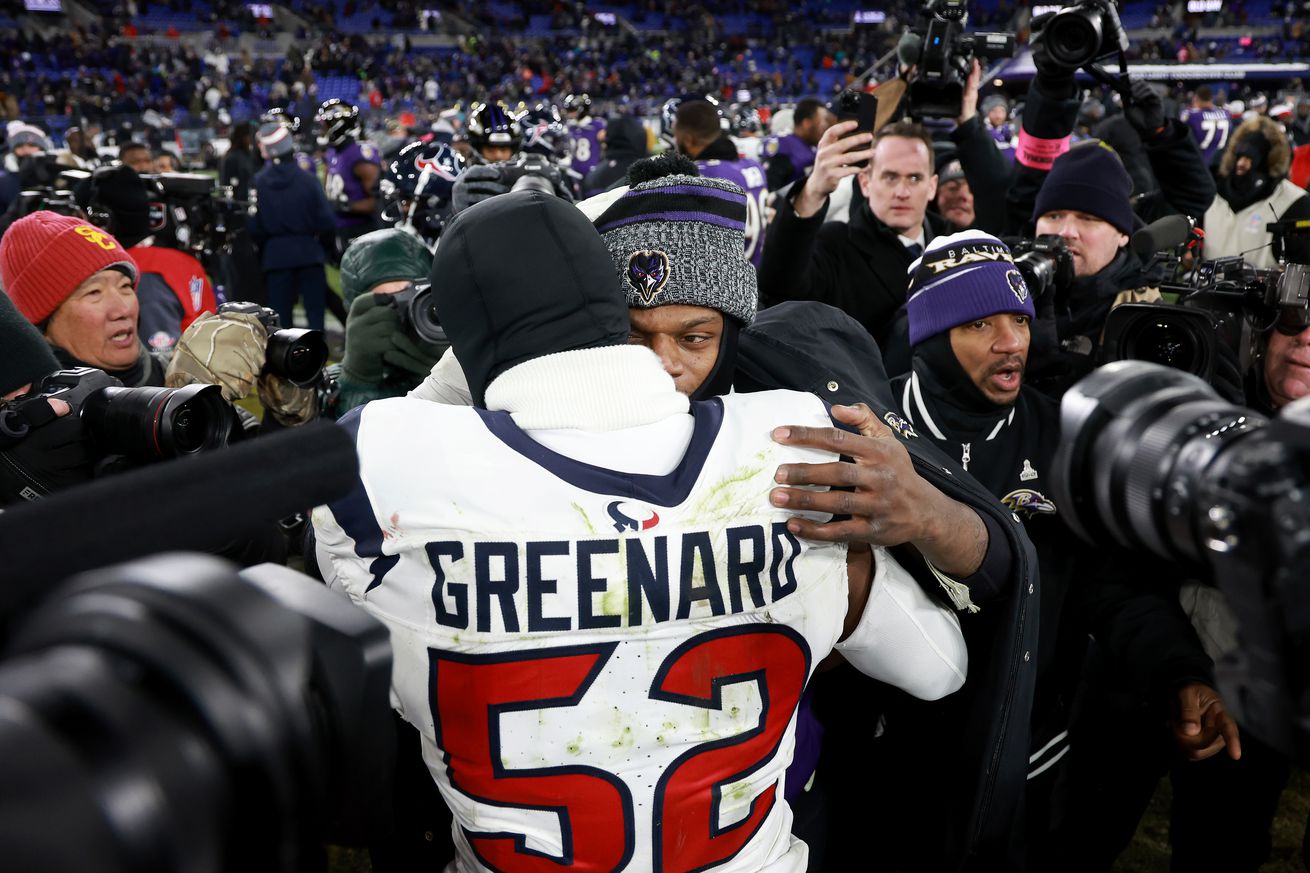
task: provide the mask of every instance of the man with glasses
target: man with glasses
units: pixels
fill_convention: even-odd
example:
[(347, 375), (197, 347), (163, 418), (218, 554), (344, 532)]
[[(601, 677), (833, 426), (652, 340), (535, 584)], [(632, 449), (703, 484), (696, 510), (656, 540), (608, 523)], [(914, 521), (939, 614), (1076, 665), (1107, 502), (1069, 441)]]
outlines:
[[(781, 200), (769, 234), (759, 278), (761, 296), (772, 303), (788, 300), (817, 300), (838, 307), (859, 321), (881, 344), (885, 342), (893, 315), (905, 302), (907, 267), (934, 237), (948, 230), (944, 221), (926, 211), (937, 190), (931, 135), (919, 124), (903, 120), (874, 133), (855, 133), (856, 121), (835, 124), (821, 137), (812, 174), (789, 197)], [(857, 174), (865, 202), (853, 206), (850, 221), (824, 223), (829, 196), (843, 179)]]

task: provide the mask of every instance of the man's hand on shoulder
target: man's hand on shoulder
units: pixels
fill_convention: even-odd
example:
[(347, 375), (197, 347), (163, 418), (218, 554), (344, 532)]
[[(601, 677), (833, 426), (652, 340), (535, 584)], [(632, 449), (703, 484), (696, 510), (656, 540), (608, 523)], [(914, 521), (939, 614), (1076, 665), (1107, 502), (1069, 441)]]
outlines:
[(941, 493), (916, 473), (907, 449), (865, 404), (832, 407), (835, 420), (859, 430), (855, 433), (837, 428), (785, 427), (775, 430), (774, 439), (780, 443), (828, 450), (850, 459), (821, 464), (783, 464), (774, 479), (785, 486), (826, 485), (838, 490), (817, 492), (798, 487), (776, 488), (770, 493), (774, 506), (850, 517), (845, 520), (820, 523), (795, 516), (788, 523), (789, 530), (808, 539), (867, 543), (880, 546), (914, 545), (926, 559), (943, 572), (960, 578), (976, 572), (986, 554), (988, 537), (985, 524), (972, 510)]

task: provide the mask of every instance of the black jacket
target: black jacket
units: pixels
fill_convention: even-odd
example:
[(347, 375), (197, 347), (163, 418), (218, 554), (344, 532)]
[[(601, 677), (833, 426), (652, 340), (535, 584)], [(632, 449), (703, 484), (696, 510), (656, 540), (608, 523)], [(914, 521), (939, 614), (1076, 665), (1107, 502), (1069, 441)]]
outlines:
[(974, 199), (975, 219), (972, 227), (997, 236), (1004, 235), (1006, 224), (1006, 199), (1014, 172), (1011, 163), (1004, 157), (987, 131), (980, 114), (950, 132), (950, 139), (956, 146), (958, 156)]
[[(894, 844), (908, 847), (922, 868), (948, 872), (993, 856), (1008, 839), (1021, 806), (1029, 745), (1028, 723), (1035, 681), (1038, 585), (1035, 552), (1017, 519), (977, 482), (922, 436), (911, 436), (894, 428), (909, 452), (918, 473), (945, 494), (974, 508), (987, 524), (994, 547), (1003, 546), (1012, 560), (1003, 583), (971, 584), (971, 595), (981, 611), (960, 616), (969, 649), (969, 676), (963, 690), (939, 702), (917, 701), (844, 668), (816, 677), (816, 711), (824, 717), (824, 697), (837, 712), (828, 721), (820, 778), (829, 792), (831, 856), (839, 856), (841, 839), (854, 840), (853, 852)], [(740, 336), (734, 388), (739, 392), (783, 388), (808, 391), (833, 403), (865, 402), (884, 422), (895, 408), (877, 346), (852, 318), (829, 306), (788, 302), (762, 312)], [(901, 733), (899, 742), (880, 755), (870, 755), (874, 727), (889, 698), (907, 715), (906, 722), (934, 729)], [(884, 815), (870, 814), (870, 803), (885, 805)]]
[(255, 176), (258, 208), (250, 223), (251, 237), (261, 249), (261, 265), (265, 271), (323, 264), (327, 260), (322, 238), (333, 234), (336, 226), (332, 208), (316, 178), (300, 168), (290, 158), (271, 163)]
[[(811, 218), (797, 217), (790, 199), (779, 197), (776, 216), (770, 225), (759, 274), (759, 291), (765, 306), (793, 300), (814, 300), (837, 307), (858, 321), (880, 344), (885, 341), (892, 316), (905, 302), (908, 283), (907, 270), (913, 259), (894, 231), (877, 219), (866, 203), (852, 204), (850, 222), (824, 222), (828, 204)], [(942, 218), (929, 214), (925, 220), (925, 243), (948, 230)]]
[(645, 126), (637, 118), (630, 116), (619, 116), (606, 123), (604, 157), (587, 175), (582, 184), (583, 196), (591, 196), (625, 183), (627, 171), (632, 164), (648, 155)]
[[(1128, 691), (1163, 708), (1170, 692), (1193, 680), (1214, 685), (1213, 668), (1177, 598), (1176, 568), (1162, 567), (1148, 557), (1124, 552), (1103, 544), (1093, 548), (1075, 536), (1051, 496), (1055, 452), (1060, 440), (1059, 410), (1055, 402), (1030, 387), (1024, 387), (1013, 407), (997, 407), (995, 416), (971, 415), (963, 425), (961, 416), (933, 395), (952, 386), (936, 387), (922, 360), (915, 359), (915, 375), (897, 378), (892, 385), (901, 412), (924, 437), (952, 457), (968, 456), (970, 472), (1020, 518), (1037, 550), (1042, 586), (1040, 605), (1041, 642), (1036, 652), (1037, 677), (1031, 725), (1033, 755), (1029, 762), (1028, 800), (1038, 810), (1052, 809), (1055, 819), (1063, 805), (1052, 801), (1053, 786), (1063, 786), (1057, 771), (1039, 780), (1068, 751), (1068, 735), (1090, 636), (1115, 667), (1115, 675), (1129, 684)], [(1024, 861), (1018, 842), (1004, 869), (1020, 869)], [(910, 389), (910, 379), (917, 379), (917, 391)]]

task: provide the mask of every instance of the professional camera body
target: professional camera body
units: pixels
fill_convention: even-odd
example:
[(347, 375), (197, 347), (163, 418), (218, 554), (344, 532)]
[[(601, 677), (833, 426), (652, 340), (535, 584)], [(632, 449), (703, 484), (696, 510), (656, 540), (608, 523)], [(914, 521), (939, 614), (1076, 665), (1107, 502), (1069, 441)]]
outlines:
[(5, 778), (0, 786), (0, 849), (8, 869), (73, 873), (136, 873), (144, 871), (306, 870), (322, 842), (361, 843), (386, 829), (395, 740), (388, 697), (391, 655), (387, 630), (346, 598), (287, 568), (268, 564), (237, 572), (223, 561), (203, 555), (174, 553), (91, 571), (66, 583), (26, 615), (3, 615), (9, 639), (0, 668), (0, 754), (5, 761)]
[(218, 314), (237, 313), (252, 315), (258, 319), (268, 335), (264, 372), (287, 380), (300, 387), (309, 387), (318, 380), (328, 357), (328, 347), (321, 331), (307, 329), (281, 328), (279, 316), (275, 310), (249, 302), (227, 302), (218, 307)]
[[(150, 387), (124, 388), (120, 381), (97, 369), (83, 367), (53, 372), (43, 378), (23, 400), (42, 398), (63, 400), (72, 408), (72, 415), (80, 416), (85, 432), (102, 456), (119, 455), (134, 461), (151, 461), (188, 455), (226, 446), (235, 421), (234, 410), (223, 400), (219, 386), (198, 384), (175, 389)], [(10, 435), (21, 439), (23, 432)]]
[(1222, 361), (1224, 346), (1236, 359), (1240, 373), (1247, 373), (1263, 354), (1264, 338), (1282, 319), (1310, 325), (1310, 266), (1295, 263), (1267, 270), (1248, 267), (1240, 256), (1203, 262), (1187, 284), (1161, 286), (1162, 293), (1177, 293), (1177, 304), (1126, 304), (1115, 308), (1107, 318), (1099, 359), (1104, 362), (1128, 359), (1142, 360), (1167, 365), (1196, 375), (1209, 382), (1214, 380)]
[(975, 57), (985, 66), (989, 62), (1014, 56), (1016, 34), (1004, 32), (963, 32), (967, 21), (967, 0), (929, 0), (921, 12), (929, 20), (922, 36), (922, 45), (916, 62), (917, 73), (908, 90), (910, 115), (915, 118), (956, 118), (960, 113), (962, 95)]
[(561, 169), (544, 155), (533, 153), (522, 153), (513, 160), (498, 164), (502, 181), (511, 191), (537, 190), (554, 195), (567, 188)]
[(1050, 292), (1062, 297), (1068, 290), (1075, 278), (1075, 268), (1072, 257), (1063, 238), (1057, 235), (1039, 235), (1033, 239), (1020, 241), (1011, 249), (1016, 269), (1020, 272), (1034, 300), (1040, 299)]
[(1072, 528), (1095, 546), (1115, 544), (1196, 567), (1221, 592), (1238, 622), (1239, 649), (1217, 664), (1221, 692), (1245, 728), (1304, 763), (1310, 756), (1310, 529), (1310, 397), (1288, 405), (1275, 420), (1223, 401), (1199, 378), (1179, 370), (1139, 361), (1120, 361), (1101, 367), (1067, 391), (1061, 407), (1061, 437), (1055, 460), (1054, 497)]
[(1072, 71), (1086, 66), (1111, 53), (1126, 53), (1129, 47), (1129, 40), (1112, 0), (1082, 0), (1056, 12), (1047, 19), (1041, 29), (1040, 34), (1047, 56), (1055, 63)]
[(378, 294), (374, 296), (378, 302), (396, 308), (403, 329), (413, 337), (424, 342), (439, 344), (448, 344), (448, 339), (440, 321), (436, 306), (436, 299), (429, 280), (422, 280), (410, 283), (401, 291), (390, 294)]

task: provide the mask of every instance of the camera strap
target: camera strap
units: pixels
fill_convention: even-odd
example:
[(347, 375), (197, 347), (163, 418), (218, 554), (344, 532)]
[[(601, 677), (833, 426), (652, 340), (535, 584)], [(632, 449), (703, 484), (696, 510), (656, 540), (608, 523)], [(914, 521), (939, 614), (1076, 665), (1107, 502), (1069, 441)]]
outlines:
[(22, 400), (8, 402), (0, 413), (0, 448), (7, 448), (27, 436), (30, 431), (54, 420), (57, 416), (50, 402), (43, 395)]

